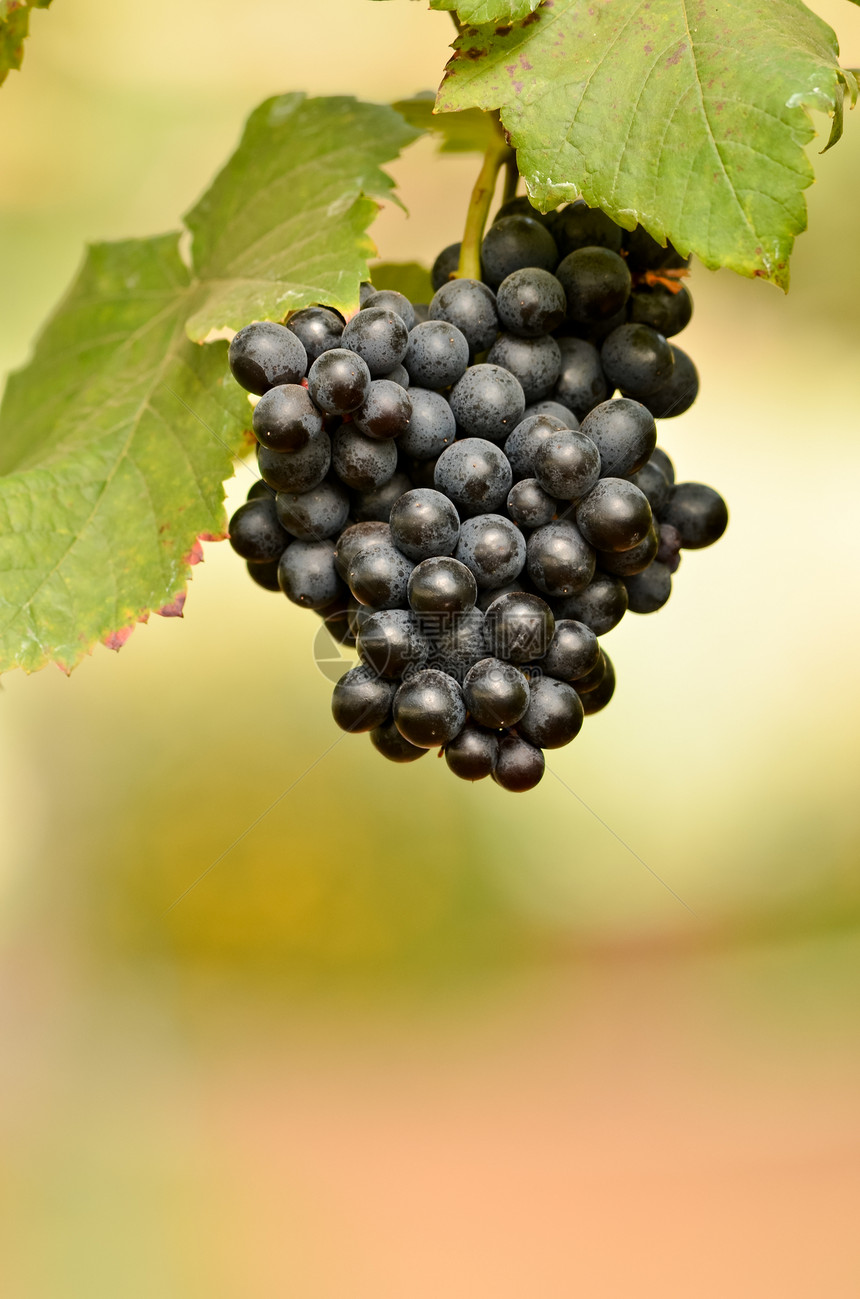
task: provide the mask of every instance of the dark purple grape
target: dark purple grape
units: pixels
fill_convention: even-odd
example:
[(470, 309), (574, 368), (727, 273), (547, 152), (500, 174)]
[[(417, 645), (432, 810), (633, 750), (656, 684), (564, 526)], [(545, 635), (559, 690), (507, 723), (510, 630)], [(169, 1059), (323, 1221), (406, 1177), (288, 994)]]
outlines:
[(655, 418), (667, 418), (679, 416), (687, 411), (695, 401), (699, 390), (699, 376), (693, 361), (681, 348), (673, 345), (671, 348), (674, 360), (674, 368), (668, 380), (641, 400)]
[(539, 659), (545, 654), (553, 635), (555, 623), (552, 611), (546, 601), (535, 595), (523, 592), (500, 595), (488, 608), (485, 615), (485, 642), (488, 654), (517, 664)]
[(407, 608), (408, 602), (407, 595), (408, 581), (414, 565), (392, 545), (372, 545), (354, 554), (348, 568), (347, 579), (351, 593), (361, 603), (374, 609)]
[(344, 322), (339, 314), (323, 306), (313, 306), (296, 312), (288, 321), (287, 328), (296, 335), (304, 347), (307, 355), (308, 365), (312, 364), (323, 352), (341, 346), (340, 340), (344, 327)]
[(388, 481), (379, 487), (363, 492), (354, 492), (352, 511), (355, 522), (377, 521), (388, 523), (393, 505), (413, 484), (410, 478), (405, 472), (396, 472)]
[(671, 491), (671, 485), (667, 479), (664, 472), (653, 459), (649, 459), (638, 471), (631, 476), (632, 480), (647, 497), (654, 513), (658, 513), (666, 503)]
[(559, 598), (584, 590), (593, 578), (595, 569), (595, 551), (584, 539), (575, 525), (567, 520), (558, 520), (536, 530), (530, 536), (527, 545), (527, 569), (530, 579), (541, 592), (550, 597)]
[(515, 579), (524, 568), (526, 559), (526, 542), (518, 528), (508, 518), (495, 514), (484, 514), (464, 520), (454, 557), (470, 569), (479, 587), (483, 589), (503, 586)]
[(434, 291), (438, 291), (450, 278), (457, 271), (460, 256), (461, 246), (460, 241), (448, 245), (440, 252), (435, 261), (431, 271), (431, 280)]
[(334, 542), (330, 540), (295, 541), (284, 552), (279, 563), (278, 578), (282, 590), (289, 600), (302, 607), (318, 610), (332, 603), (344, 590), (334, 565)]
[(335, 548), (335, 566), (340, 577), (346, 582), (352, 558), (360, 551), (377, 545), (389, 548), (393, 545), (390, 528), (387, 522), (371, 521), (361, 521), (353, 524), (345, 529), (337, 540)]
[(386, 374), (403, 361), (407, 351), (409, 334), (406, 324), (396, 312), (383, 308), (367, 306), (350, 319), (344, 329), (342, 337), (342, 347), (356, 353), (366, 363), (372, 377), (376, 378)]
[(673, 350), (666, 338), (645, 324), (625, 323), (608, 335), (601, 349), (601, 364), (610, 386), (621, 390), (632, 397), (645, 397), (670, 381), (674, 366)]
[(429, 320), (415, 326), (409, 333), (407, 350), (404, 363), (413, 385), (435, 390), (446, 388), (457, 382), (466, 371), (469, 360), (469, 345), (464, 335), (456, 327), (439, 320)]
[(652, 511), (647, 499), (635, 485), (625, 479), (614, 477), (608, 477), (600, 480), (588, 495), (580, 501), (576, 509), (576, 523), (586, 540), (598, 550), (611, 551), (627, 550), (645, 538), (652, 524)]
[(507, 496), (507, 509), (511, 518), (519, 527), (528, 529), (539, 528), (553, 520), (559, 509), (559, 502), (547, 493), (535, 477), (516, 482)]
[(413, 305), (405, 295), (395, 290), (380, 290), (370, 295), (362, 305), (363, 308), (374, 308), (392, 311), (402, 319), (408, 331), (416, 324)]
[[(579, 420), (571, 408), (558, 401), (550, 399), (544, 399), (526, 407), (522, 418), (528, 418), (533, 415), (549, 415), (560, 420), (566, 429), (575, 429), (579, 427)], [(559, 340), (562, 351), (565, 343), (570, 340)]]
[(260, 562), (246, 562), (246, 567), (250, 577), (256, 584), (269, 591), (281, 593), (278, 578), (279, 560), (271, 560)]
[(426, 664), (429, 648), (415, 614), (409, 610), (397, 609), (388, 609), (375, 612), (364, 620), (357, 636), (357, 648), (362, 661), (380, 677), (397, 678)]
[(681, 546), (686, 549), (697, 549), (706, 547), (717, 541), (725, 532), (728, 522), (728, 511), (725, 501), (714, 489), (704, 484), (686, 482), (675, 485), (668, 502), (661, 513), (661, 523), (671, 524), (681, 536)]
[(656, 560), (641, 572), (625, 579), (630, 612), (645, 614), (655, 612), (664, 606), (671, 595), (672, 583), (672, 575), (668, 566)]
[(456, 422), (449, 403), (442, 394), (431, 390), (410, 386), (407, 392), (413, 407), (409, 426), (401, 436), (398, 445), (401, 452), (419, 460), (435, 460), (446, 447), (454, 441), (456, 434)]
[(580, 499), (593, 489), (601, 474), (601, 457), (597, 447), (585, 431), (572, 430), (556, 432), (542, 442), (534, 456), (535, 477), (545, 491), (560, 500), (571, 501)]
[(561, 353), (561, 369), (555, 391), (556, 399), (574, 412), (580, 420), (609, 396), (609, 387), (600, 363), (600, 353), (593, 344), (582, 339), (565, 337), (558, 340)]
[(470, 436), (498, 441), (506, 438), (521, 420), (525, 407), (525, 398), (521, 384), (515, 375), (495, 364), (478, 364), (470, 367), (452, 389), (450, 396), (450, 407), (460, 430)]
[(306, 375), (308, 360), (304, 347), (296, 335), (283, 325), (268, 321), (258, 321), (250, 324), (239, 331), (230, 343), (228, 361), (233, 376), (242, 387), (255, 394), (263, 394), (276, 385), (297, 383)]
[[(564, 321), (566, 310), (565, 292), (559, 280), (547, 270), (529, 266), (513, 272), (501, 284), (497, 292), (496, 305), (499, 319), (504, 329), (518, 336), (536, 338), (551, 332)], [(492, 339), (485, 345), (491, 346)]]
[(640, 224), (633, 231), (627, 232), (623, 236), (628, 264), (632, 272), (641, 273), (649, 270), (654, 271), (683, 268), (689, 264), (689, 257), (685, 258), (680, 255), (670, 242), (661, 246)]
[(312, 437), (317, 436), (323, 431), (323, 419), (311, 400), (305, 387), (295, 384), (283, 384), (271, 388), (261, 397), (254, 410), (252, 420), (254, 433), (260, 444), (277, 451), (296, 451), (306, 445)]
[(623, 552), (598, 552), (598, 563), (603, 570), (616, 576), (624, 578), (632, 576), (645, 570), (657, 556), (659, 545), (659, 536), (656, 524), (652, 524), (652, 528), (643, 540), (633, 547)]
[(625, 306), (631, 292), (631, 276), (624, 259), (616, 252), (606, 248), (585, 247), (568, 254), (559, 264), (556, 273), (566, 293), (568, 318), (571, 322), (586, 326), (591, 326), (611, 318)]
[(447, 744), (460, 732), (466, 720), (466, 710), (459, 684), (451, 677), (435, 669), (424, 669), (414, 674), (400, 686), (394, 697), (393, 712), (395, 724), (403, 737), (410, 743), (422, 748), (429, 748)]
[(583, 706), (577, 693), (572, 685), (549, 676), (538, 675), (531, 678), (529, 705), (516, 727), (520, 736), (541, 749), (553, 749), (563, 747), (574, 739), (581, 729), (584, 717)]
[(558, 260), (558, 251), (554, 240), (547, 229), (535, 217), (513, 215), (497, 221), (486, 231), (481, 248), (482, 278), (493, 288), (497, 288), (508, 275), (524, 267), (532, 267), (553, 270)]
[[(585, 715), (592, 715), (606, 707), (614, 694), (616, 682), (614, 667), (606, 652), (602, 650), (603, 668), (600, 681), (593, 688), (580, 696)], [(579, 693), (580, 685), (577, 681), (576, 688)]]
[(266, 496), (247, 501), (237, 509), (231, 518), (228, 527), (229, 540), (234, 551), (246, 560), (257, 563), (278, 560), (292, 538), (281, 525), (273, 496)]
[(410, 744), (400, 733), (392, 720), (374, 729), (369, 733), (371, 742), (376, 750), (388, 760), (399, 763), (411, 762), (424, 756), (428, 749)]
[(692, 317), (693, 305), (691, 295), (685, 286), (679, 284), (678, 291), (674, 292), (663, 285), (641, 285), (634, 287), (628, 305), (629, 318), (632, 322), (648, 325), (667, 338), (677, 335), (688, 325)]
[(582, 199), (578, 199), (555, 214), (552, 229), (562, 258), (579, 249), (589, 247), (603, 247), (619, 253), (622, 245), (622, 229), (598, 208), (589, 208)]
[(506, 736), (500, 740), (496, 766), (491, 777), (496, 783), (509, 792), (527, 792), (536, 786), (542, 778), (545, 770), (545, 762), (542, 750), (516, 736)]
[(299, 450), (288, 452), (275, 451), (261, 445), (257, 446), (257, 464), (261, 476), (276, 492), (283, 491), (301, 493), (311, 490), (324, 480), (329, 470), (331, 459), (331, 443), (327, 433), (321, 432), (312, 436), (308, 443)]
[(362, 664), (346, 672), (336, 684), (333, 691), (331, 707), (334, 720), (341, 729), (354, 733), (372, 730), (385, 722), (389, 715), (395, 691), (394, 684), (383, 680), (371, 669)]
[(568, 682), (582, 678), (596, 666), (600, 658), (600, 648), (595, 632), (585, 624), (573, 619), (557, 619), (553, 636), (546, 653), (540, 664), (542, 670), (549, 676)]
[(425, 559), (417, 564), (409, 578), (408, 595), (410, 606), (417, 614), (457, 614), (465, 612), (474, 607), (477, 594), (477, 585), (474, 575), (464, 563), (448, 554)]
[(493, 657), (486, 657), (474, 664), (466, 675), (463, 685), (463, 694), (467, 708), (473, 720), (486, 727), (497, 730), (515, 725), (525, 713), (529, 705), (529, 683), (521, 671), (512, 664)]
[(460, 530), (460, 521), (455, 506), (448, 497), (433, 489), (412, 489), (401, 496), (392, 508), (390, 523), (393, 542), (407, 557), (417, 561), (437, 556), (454, 554)]
[(276, 498), (277, 513), (284, 528), (299, 540), (320, 540), (340, 534), (346, 524), (349, 513), (349, 498), (344, 488), (337, 481), (325, 480), (314, 488), (302, 494), (279, 492)]
[(455, 326), (466, 338), (472, 355), (486, 351), (494, 342), (499, 327), (494, 293), (482, 281), (463, 278), (448, 281), (439, 288), (429, 306), (429, 319), (439, 320)]
[(370, 371), (365, 363), (355, 352), (341, 347), (323, 352), (313, 363), (308, 374), (308, 389), (311, 399), (318, 408), (331, 415), (344, 415), (358, 409), (366, 399), (371, 383)]
[(434, 473), (435, 487), (453, 501), (461, 518), (495, 511), (505, 500), (512, 484), (511, 467), (503, 451), (494, 443), (484, 439), (467, 438), (456, 441), (439, 456)]
[(394, 475), (397, 465), (397, 451), (395, 443), (391, 440), (381, 441), (367, 437), (352, 423), (343, 425), (335, 433), (332, 444), (332, 467), (342, 482), (357, 491), (366, 492), (381, 487)]
[(371, 382), (367, 398), (353, 416), (354, 425), (364, 435), (377, 440), (385, 440), (400, 437), (409, 426), (412, 412), (412, 405), (407, 390), (389, 379), (379, 379)]
[(581, 432), (590, 438), (600, 452), (601, 472), (603, 477), (626, 477), (636, 472), (646, 464), (655, 449), (657, 432), (653, 417), (644, 405), (630, 398), (622, 397), (605, 402), (597, 407), (582, 421)]
[(554, 602), (554, 612), (557, 619), (581, 622), (592, 630), (596, 636), (605, 635), (620, 622), (628, 607), (627, 591), (622, 580), (605, 572), (597, 571), (592, 581), (583, 591)]
[(514, 481), (535, 477), (535, 458), (538, 450), (546, 440), (565, 429), (563, 421), (551, 415), (535, 415), (525, 417), (516, 427), (506, 441), (504, 449)]
[(558, 380), (561, 368), (561, 354), (558, 343), (550, 334), (535, 338), (523, 338), (507, 333), (501, 333), (488, 354), (487, 362), (499, 366), (515, 375), (522, 387), (526, 402), (533, 402), (549, 396)]
[(498, 737), (492, 732), (468, 722), (456, 737), (445, 748), (445, 756), (448, 767), (459, 778), (470, 781), (476, 781), (492, 774), (497, 763), (499, 744)]

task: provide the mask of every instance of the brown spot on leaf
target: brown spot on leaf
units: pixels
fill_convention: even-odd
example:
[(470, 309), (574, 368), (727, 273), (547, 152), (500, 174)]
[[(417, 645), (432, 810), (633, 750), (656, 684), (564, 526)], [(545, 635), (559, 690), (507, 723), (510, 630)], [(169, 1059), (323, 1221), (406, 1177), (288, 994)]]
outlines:
[(680, 62), (680, 61), (687, 49), (687, 45), (685, 41), (682, 41), (674, 52), (667, 58), (665, 66), (673, 66)]
[(132, 625), (120, 629), (111, 633), (105, 638), (103, 642), (106, 647), (117, 652), (121, 649), (128, 640), (134, 630), (134, 626)]
[(512, 25), (502, 25), (495, 28), (495, 34), (498, 36), (505, 36), (509, 34), (512, 29)]
[(183, 617), (183, 611), (186, 600), (186, 592), (182, 591), (177, 594), (173, 601), (156, 611), (161, 617)]
[(523, 19), (520, 25), (524, 28), (540, 20), (540, 11), (536, 10)]

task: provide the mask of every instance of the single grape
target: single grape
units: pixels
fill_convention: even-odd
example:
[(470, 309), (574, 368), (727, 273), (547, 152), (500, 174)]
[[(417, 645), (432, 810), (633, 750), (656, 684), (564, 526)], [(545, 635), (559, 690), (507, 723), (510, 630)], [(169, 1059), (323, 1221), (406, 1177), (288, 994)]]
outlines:
[(412, 412), (409, 426), (401, 436), (398, 445), (401, 452), (420, 460), (436, 459), (454, 440), (456, 435), (456, 423), (451, 407), (443, 395), (431, 390), (411, 386), (407, 389), (412, 408)]
[(507, 496), (507, 510), (513, 521), (521, 528), (540, 528), (554, 519), (560, 507), (559, 502), (545, 491), (536, 478), (527, 478), (515, 483)]
[(370, 281), (364, 281), (360, 283), (359, 298), (359, 304), (362, 309), (366, 304), (368, 299), (377, 291)]
[(491, 289), (481, 281), (463, 278), (448, 281), (438, 289), (430, 304), (428, 318), (445, 322), (456, 327), (466, 338), (472, 355), (486, 351), (494, 342), (498, 329), (498, 320), (495, 297)]
[(673, 463), (665, 451), (661, 447), (656, 447), (650, 458), (649, 463), (658, 467), (664, 474), (670, 485), (674, 484), (676, 476)]
[(365, 302), (361, 304), (363, 308), (373, 308), (393, 311), (406, 324), (407, 331), (415, 325), (415, 315), (413, 305), (404, 294), (394, 290), (380, 290), (368, 296)]
[(581, 248), (592, 247), (603, 247), (619, 253), (622, 245), (622, 229), (598, 208), (589, 208), (582, 199), (578, 199), (555, 214), (552, 229), (562, 258)]
[(324, 624), (326, 630), (336, 644), (343, 644), (352, 647), (356, 641), (350, 629), (348, 613), (340, 607), (340, 600), (332, 606), (316, 611)]
[(460, 732), (445, 748), (445, 756), (448, 767), (459, 778), (470, 781), (480, 780), (492, 774), (497, 763), (499, 744), (498, 737), (490, 731), (468, 722)]
[(645, 538), (652, 524), (652, 512), (646, 496), (632, 483), (619, 477), (607, 477), (600, 480), (588, 495), (581, 500), (576, 509), (576, 523), (586, 540), (598, 550), (619, 551), (629, 549)]
[(334, 565), (334, 542), (329, 539), (312, 541), (294, 541), (282, 555), (279, 563), (278, 578), (282, 590), (289, 600), (303, 607), (316, 610), (332, 603), (344, 590)]
[(412, 488), (412, 481), (405, 472), (396, 472), (388, 481), (379, 487), (363, 492), (354, 492), (352, 512), (356, 522), (374, 521), (389, 522), (391, 509), (400, 496)]
[[(497, 291), (496, 305), (499, 319), (506, 330), (518, 336), (536, 338), (551, 332), (563, 322), (566, 312), (565, 292), (559, 280), (547, 270), (529, 266), (513, 272), (503, 280)], [(485, 345), (490, 346), (492, 339)]]
[(595, 632), (585, 624), (573, 619), (556, 619), (554, 632), (546, 653), (541, 662), (541, 668), (549, 676), (568, 682), (582, 678), (596, 666), (600, 657), (600, 647)]
[(355, 642), (362, 628), (374, 611), (358, 602), (350, 593), (347, 605), (348, 627)]
[(461, 246), (460, 241), (448, 245), (440, 252), (435, 261), (431, 270), (431, 280), (434, 291), (438, 291), (458, 269)]
[(341, 426), (335, 433), (332, 444), (332, 468), (344, 484), (358, 491), (366, 492), (382, 486), (394, 475), (397, 465), (397, 448), (392, 440), (381, 441), (367, 437), (353, 423)]
[(537, 594), (532, 589), (525, 570), (523, 570), (519, 577), (513, 581), (497, 588), (486, 588), (479, 591), (476, 607), (484, 613), (500, 596), (515, 593), (520, 594), (528, 591), (532, 594)]
[(657, 432), (653, 417), (643, 404), (623, 396), (604, 402), (589, 413), (583, 421), (581, 431), (591, 439), (600, 452), (601, 476), (622, 478), (634, 473), (645, 465), (655, 449)]
[(686, 549), (697, 549), (706, 547), (717, 541), (725, 532), (728, 522), (728, 511), (725, 501), (714, 489), (704, 484), (686, 482), (675, 485), (668, 502), (661, 513), (661, 523), (671, 524), (681, 536), (681, 546)]
[(454, 679), (435, 669), (424, 669), (414, 674), (399, 687), (394, 697), (393, 712), (395, 724), (403, 737), (410, 743), (422, 748), (429, 748), (447, 744), (460, 732), (466, 720), (466, 710), (460, 687)]
[(495, 364), (479, 364), (470, 367), (455, 385), (450, 395), (450, 407), (460, 430), (470, 436), (498, 441), (508, 436), (521, 420), (525, 407), (525, 398), (521, 384), (515, 375)]
[(499, 748), (496, 766), (491, 777), (496, 783), (509, 792), (526, 792), (536, 786), (542, 778), (545, 770), (545, 762), (542, 750), (516, 736), (506, 736), (499, 741)]
[(439, 320), (429, 320), (414, 327), (408, 337), (408, 349), (404, 362), (413, 385), (436, 390), (449, 387), (460, 379), (467, 369), (469, 358), (469, 347), (466, 338), (456, 327)]
[(387, 609), (374, 612), (363, 622), (357, 637), (357, 648), (362, 661), (379, 677), (400, 678), (408, 671), (424, 666), (428, 656), (428, 645), (421, 632), (419, 621), (411, 611), (400, 609)]
[(277, 560), (292, 539), (281, 524), (273, 497), (266, 496), (247, 501), (236, 510), (229, 522), (228, 531), (230, 543), (235, 552), (248, 561), (259, 563)]
[(246, 562), (247, 571), (254, 582), (266, 590), (280, 593), (280, 586), (278, 580), (278, 570), (279, 560), (256, 562), (250, 561)]
[(601, 475), (601, 457), (598, 448), (584, 430), (559, 431), (542, 441), (534, 456), (535, 477), (545, 491), (560, 500), (569, 501), (578, 500), (592, 490)]
[(342, 346), (363, 358), (373, 378), (384, 375), (403, 361), (407, 351), (409, 334), (406, 324), (396, 312), (383, 308), (367, 306), (354, 315), (343, 329)]
[(408, 742), (400, 733), (392, 721), (374, 729), (370, 733), (370, 740), (374, 747), (382, 756), (391, 761), (399, 763), (411, 762), (423, 756), (428, 752), (426, 748), (416, 746)]
[(483, 239), (481, 250), (482, 277), (493, 289), (497, 288), (508, 275), (524, 267), (530, 267), (553, 270), (558, 260), (558, 251), (554, 240), (548, 231), (535, 217), (514, 215), (503, 218), (490, 226)]
[(538, 450), (543, 443), (554, 435), (565, 430), (565, 425), (562, 420), (550, 415), (535, 415), (525, 417), (516, 427), (505, 443), (504, 450), (514, 481), (535, 477), (535, 458)]
[(659, 512), (667, 502), (671, 491), (671, 485), (661, 467), (653, 459), (649, 459), (638, 471), (631, 475), (632, 480), (646, 496), (654, 513)]
[(349, 513), (349, 498), (344, 488), (336, 481), (327, 479), (306, 493), (299, 494), (280, 492), (276, 498), (277, 513), (284, 528), (299, 540), (320, 540), (340, 534), (346, 523)]
[(343, 415), (358, 409), (366, 399), (370, 388), (371, 376), (367, 365), (355, 352), (341, 347), (323, 352), (313, 363), (308, 374), (308, 390), (313, 403), (326, 413), (332, 415)]
[(583, 706), (573, 686), (549, 676), (537, 675), (531, 679), (529, 705), (516, 727), (520, 736), (541, 749), (553, 749), (563, 747), (574, 739), (581, 729), (584, 717)]
[(555, 623), (552, 611), (546, 601), (535, 595), (523, 592), (500, 595), (488, 608), (485, 615), (485, 643), (488, 654), (516, 663), (523, 663), (542, 658), (553, 636)]
[[(558, 401), (547, 399), (542, 400), (527, 406), (523, 414), (524, 419), (536, 415), (549, 415), (560, 420), (564, 427), (568, 429), (575, 429), (579, 427), (579, 421), (571, 408)], [(563, 339), (558, 342), (563, 353), (565, 343), (571, 340)]]
[(629, 317), (632, 322), (648, 325), (667, 338), (677, 335), (688, 325), (692, 317), (693, 303), (689, 291), (681, 284), (676, 293), (661, 284), (652, 286), (642, 285), (634, 287), (628, 305)]
[(607, 320), (625, 307), (631, 291), (631, 276), (624, 259), (616, 252), (606, 248), (583, 247), (567, 255), (558, 266), (556, 274), (566, 293), (568, 318), (571, 322), (589, 326)]
[(393, 545), (390, 528), (387, 522), (373, 521), (355, 522), (342, 531), (335, 545), (335, 566), (340, 577), (346, 582), (350, 565), (354, 556), (361, 550), (376, 546), (390, 547)]
[(482, 659), (472, 666), (464, 679), (463, 692), (466, 706), (473, 720), (489, 728), (496, 730), (511, 726), (518, 722), (529, 706), (529, 683), (521, 671), (512, 664), (493, 657)]
[(455, 557), (470, 569), (481, 589), (503, 586), (515, 579), (523, 569), (526, 559), (526, 542), (518, 528), (504, 516), (490, 513), (467, 519), (462, 523)]
[(260, 444), (278, 451), (295, 451), (306, 445), (312, 437), (317, 436), (323, 431), (323, 419), (311, 400), (306, 389), (299, 384), (283, 384), (271, 388), (261, 397), (254, 410), (252, 420), (254, 433)]
[(346, 672), (335, 685), (331, 703), (333, 718), (339, 727), (348, 732), (370, 731), (386, 722), (390, 712), (395, 690), (393, 683), (381, 679), (370, 667), (359, 665)]
[(655, 560), (647, 568), (635, 575), (626, 578), (625, 583), (628, 594), (629, 608), (633, 613), (645, 614), (655, 612), (664, 606), (671, 595), (672, 583), (672, 575), (668, 566)]
[[(603, 709), (610, 701), (615, 691), (616, 679), (614, 667), (608, 655), (602, 650), (603, 670), (600, 682), (592, 689), (580, 697), (585, 715), (591, 715)], [(579, 692), (580, 683), (576, 682), (576, 687)]]
[(412, 406), (407, 390), (389, 379), (372, 380), (366, 400), (354, 414), (353, 420), (357, 429), (366, 436), (378, 440), (398, 438), (408, 428), (411, 420)]
[(305, 446), (293, 452), (280, 452), (261, 445), (257, 446), (257, 465), (262, 478), (276, 491), (302, 493), (312, 489), (322, 482), (328, 473), (331, 461), (331, 441), (324, 431), (312, 436)]
[(592, 581), (583, 591), (554, 602), (554, 612), (557, 619), (581, 622), (592, 630), (596, 636), (605, 635), (620, 622), (628, 607), (627, 591), (622, 580), (606, 572), (597, 571)]
[(665, 338), (646, 324), (625, 323), (608, 335), (601, 349), (601, 365), (612, 388), (618, 388), (633, 397), (644, 397), (660, 388), (670, 380), (674, 366), (673, 349)]
[(626, 578), (644, 571), (656, 557), (659, 546), (659, 535), (656, 523), (652, 523), (652, 526), (645, 538), (635, 546), (623, 552), (598, 552), (598, 563), (604, 571), (619, 577)]
[(412, 489), (401, 496), (392, 508), (390, 523), (393, 543), (409, 558), (418, 561), (433, 557), (453, 554), (460, 531), (460, 521), (455, 506), (448, 497), (433, 489)]
[(453, 501), (461, 518), (494, 511), (505, 501), (512, 483), (511, 468), (503, 451), (495, 444), (485, 439), (465, 438), (456, 441), (442, 452), (437, 461), (434, 476), (435, 487)]
[(561, 354), (558, 342), (550, 334), (535, 338), (523, 338), (507, 333), (501, 333), (486, 357), (489, 362), (511, 372), (518, 379), (527, 402), (533, 402), (546, 397), (551, 393), (558, 379), (561, 368)]
[(527, 571), (532, 582), (543, 594), (556, 598), (567, 596), (586, 589), (594, 575), (596, 558), (594, 550), (584, 539), (575, 525), (567, 520), (558, 520), (536, 530), (530, 536), (527, 545)]
[(242, 387), (255, 394), (263, 394), (276, 385), (298, 383), (305, 375), (308, 365), (307, 352), (296, 335), (283, 325), (268, 321), (259, 321), (247, 325), (235, 335), (229, 346), (228, 363), (233, 376)]
[(693, 361), (680, 347), (672, 345), (671, 349), (674, 360), (674, 367), (670, 376), (666, 382), (643, 398), (643, 403), (655, 418), (666, 418), (675, 417), (684, 413), (690, 408), (698, 396), (699, 386), (699, 376)]
[(548, 216), (539, 212), (531, 203), (527, 196), (521, 195), (512, 198), (501, 204), (493, 219), (493, 224), (507, 216), (528, 216), (543, 224), (548, 226)]
[(558, 340), (561, 353), (561, 368), (555, 391), (556, 400), (570, 408), (580, 420), (609, 396), (609, 387), (600, 363), (600, 353), (592, 343), (582, 339), (566, 337)]
[(407, 595), (408, 581), (414, 565), (392, 545), (372, 545), (354, 554), (347, 570), (347, 580), (352, 594), (360, 603), (375, 609), (407, 608), (408, 602)]
[(451, 556), (443, 555), (425, 559), (418, 563), (410, 576), (408, 586), (408, 597), (411, 608), (418, 614), (445, 614), (462, 613), (473, 607), (477, 596), (477, 585), (474, 575), (466, 565)]
[(292, 315), (287, 324), (287, 328), (295, 334), (305, 348), (309, 365), (313, 363), (322, 352), (341, 346), (340, 340), (344, 329), (344, 321), (337, 312), (322, 306), (313, 306), (301, 310)]

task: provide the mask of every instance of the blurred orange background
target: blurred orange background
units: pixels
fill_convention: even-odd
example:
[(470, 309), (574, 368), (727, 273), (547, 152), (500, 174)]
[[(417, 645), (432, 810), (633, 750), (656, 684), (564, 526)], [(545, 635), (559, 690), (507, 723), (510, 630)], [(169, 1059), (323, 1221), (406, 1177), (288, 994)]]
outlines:
[[(728, 498), (733, 522), (718, 547), (686, 556), (671, 603), (655, 620), (628, 616), (607, 642), (620, 676), (616, 697), (527, 797), (456, 782), (435, 758), (401, 769), (374, 758), (365, 737), (342, 737), (329, 717), (330, 684), (312, 663), (316, 619), (253, 587), (227, 546), (208, 545), (181, 621), (152, 618), (117, 656), (100, 647), (68, 680), (55, 670), (4, 678), (0, 705), (0, 1291), (5, 1299), (227, 1299), (268, 1293), (306, 1299), (726, 1298), (853, 1299), (860, 1291), (856, 1222), (860, 1208), (858, 697), (858, 345), (860, 122), (847, 117), (845, 141), (816, 163), (808, 232), (796, 245), (792, 293), (695, 268), (696, 315), (682, 342), (701, 368), (703, 394), (691, 412), (661, 429), (680, 476), (713, 483)], [(436, 85), (452, 34), (450, 19), (414, 3), (270, 0), (58, 3), (34, 16), (24, 68), (0, 90), (0, 236), (3, 248), (0, 370), (23, 363), (38, 327), (75, 271), (84, 242), (173, 228), (235, 144), (245, 114), (265, 96), (295, 89), (390, 100)], [(387, 205), (372, 232), (385, 259), (424, 261), (457, 236), (477, 160), (439, 155), (423, 140), (391, 167), (410, 215)], [(860, 10), (839, 0), (811, 6), (841, 32), (844, 64), (860, 66)], [(251, 481), (241, 466), (227, 493), (233, 509)]]

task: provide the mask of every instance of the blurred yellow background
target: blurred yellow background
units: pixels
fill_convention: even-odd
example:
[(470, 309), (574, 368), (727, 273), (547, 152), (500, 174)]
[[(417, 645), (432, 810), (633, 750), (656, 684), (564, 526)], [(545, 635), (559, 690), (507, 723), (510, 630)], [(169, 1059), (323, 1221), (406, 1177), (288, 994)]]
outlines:
[[(733, 520), (720, 545), (684, 559), (671, 604), (653, 620), (629, 615), (607, 641), (620, 676), (616, 697), (527, 797), (455, 781), (435, 757), (401, 769), (374, 757), (365, 737), (341, 737), (329, 716), (330, 685), (311, 658), (316, 619), (255, 588), (226, 546), (208, 544), (181, 621), (152, 618), (117, 656), (100, 647), (68, 680), (55, 670), (5, 677), (0, 695), (0, 1278), (2, 1299), (216, 1299), (275, 1294), (297, 1299), (553, 1299), (605, 1297), (852, 1299), (860, 1293), (856, 1222), (860, 1206), (858, 760), (858, 523), (860, 121), (847, 118), (845, 141), (821, 159), (787, 299), (768, 286), (695, 269), (696, 315), (682, 342), (701, 368), (703, 394), (690, 414), (664, 425), (661, 438), (682, 476), (712, 483), (728, 498)], [(171, 229), (233, 147), (246, 113), (265, 96), (296, 88), (390, 100), (435, 85), (453, 32), (449, 18), (413, 3), (186, 0), (62, 0), (34, 17), (24, 68), (0, 91), (0, 371), (20, 364), (89, 241)], [(444, 157), (423, 141), (392, 167), (410, 215), (386, 206), (373, 232), (384, 257), (430, 261), (458, 232), (476, 160)], [(860, 66), (860, 11), (840, 0), (812, 6), (841, 32), (845, 65)], [(240, 466), (227, 503), (234, 509), (252, 479)]]

